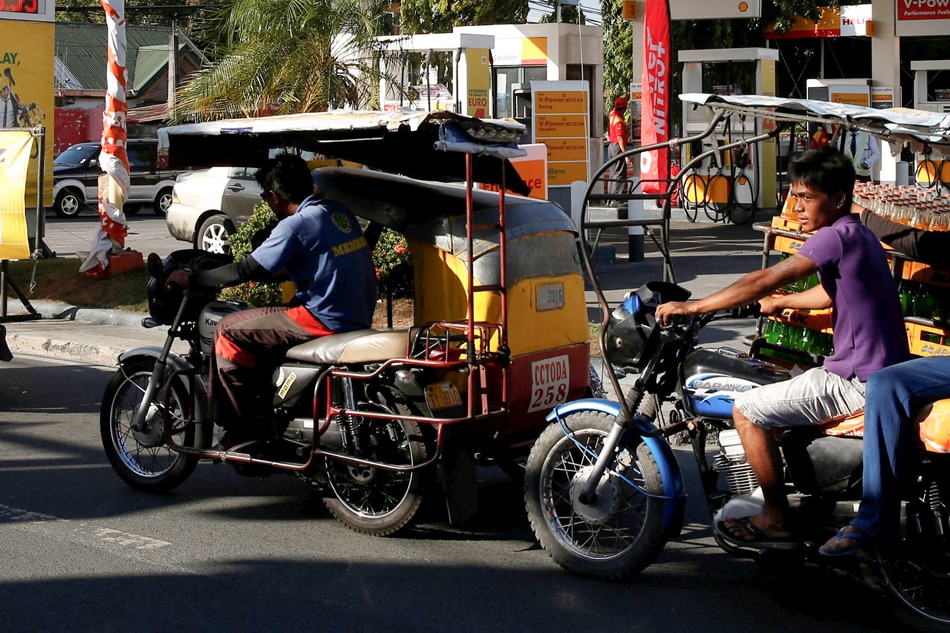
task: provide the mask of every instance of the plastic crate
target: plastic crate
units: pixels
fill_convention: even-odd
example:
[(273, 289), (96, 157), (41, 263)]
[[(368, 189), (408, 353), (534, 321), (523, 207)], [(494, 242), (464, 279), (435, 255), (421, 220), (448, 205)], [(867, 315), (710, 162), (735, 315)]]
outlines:
[(943, 287), (950, 287), (950, 269), (946, 268), (939, 268), (919, 262), (913, 261), (905, 261), (901, 267), (901, 279), (908, 280), (928, 285)]
[(945, 329), (905, 321), (905, 328), (911, 353), (917, 356), (950, 356), (950, 337)]

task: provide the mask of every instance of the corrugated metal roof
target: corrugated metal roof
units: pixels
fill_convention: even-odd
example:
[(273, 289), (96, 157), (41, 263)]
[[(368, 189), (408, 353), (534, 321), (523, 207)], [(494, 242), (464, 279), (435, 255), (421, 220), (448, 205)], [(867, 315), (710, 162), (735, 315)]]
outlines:
[(79, 81), (70, 71), (62, 61), (58, 57), (54, 57), (54, 64), (55, 86), (56, 90), (75, 89), (82, 89), (83, 87)]
[[(105, 90), (107, 86), (106, 61), (107, 39), (107, 28), (105, 24), (76, 23), (57, 22), (55, 26), (55, 54), (64, 64), (83, 88), (91, 90)], [(138, 52), (141, 47), (163, 45), (167, 47), (171, 33), (168, 27), (140, 26), (126, 25), (127, 50), (126, 59), (128, 89), (132, 90)]]

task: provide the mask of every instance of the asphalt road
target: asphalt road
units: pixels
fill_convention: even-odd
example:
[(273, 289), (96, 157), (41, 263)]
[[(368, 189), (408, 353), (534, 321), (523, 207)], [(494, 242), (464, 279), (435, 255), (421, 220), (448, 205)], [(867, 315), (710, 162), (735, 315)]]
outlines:
[(253, 479), (241, 477), (227, 465), (201, 464), (188, 482), (166, 496), (133, 492), (114, 475), (101, 450), (98, 425), (99, 399), (111, 372), (101, 368), (22, 357), (0, 367), (0, 604), (5, 605), (3, 631), (307, 631), (459, 631), (524, 632), (547, 631), (807, 631), (814, 633), (899, 630), (890, 617), (891, 605), (860, 584), (812, 569), (783, 571), (779, 576), (761, 574), (752, 562), (729, 557), (712, 543), (688, 451), (679, 452), (692, 497), (684, 533), (669, 545), (656, 563), (630, 582), (612, 583), (574, 577), (559, 569), (534, 542), (524, 514), (520, 484), (495, 471), (483, 471), (479, 514), (466, 530), (449, 527), (436, 503), (419, 526), (398, 537), (374, 538), (354, 534), (333, 519), (307, 485), (288, 476)]
[[(46, 214), (45, 244), (59, 256), (72, 256), (81, 251), (89, 251), (99, 227), (99, 219), (94, 209), (88, 209), (76, 219), (61, 219), (51, 212)], [(175, 250), (190, 248), (188, 243), (176, 240), (169, 235), (165, 222), (164, 216), (155, 216), (149, 206), (144, 206), (137, 214), (128, 218), (128, 233), (125, 246), (141, 252), (145, 255), (153, 251), (163, 257)]]

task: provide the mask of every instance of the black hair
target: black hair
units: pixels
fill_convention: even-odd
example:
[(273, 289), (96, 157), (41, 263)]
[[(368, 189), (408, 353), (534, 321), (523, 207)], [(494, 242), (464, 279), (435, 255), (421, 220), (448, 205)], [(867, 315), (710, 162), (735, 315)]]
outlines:
[(279, 198), (298, 204), (314, 193), (314, 185), (311, 172), (305, 161), (299, 155), (283, 153), (267, 160), (258, 170), (255, 175), (257, 181), (264, 191), (270, 190), (275, 192)]
[(852, 161), (842, 153), (831, 146), (825, 146), (809, 150), (794, 157), (789, 161), (788, 170), (789, 183), (801, 183), (810, 188), (824, 193), (829, 196), (839, 192), (844, 193), (846, 206), (850, 208), (852, 201), (853, 189), (855, 181), (855, 171)]

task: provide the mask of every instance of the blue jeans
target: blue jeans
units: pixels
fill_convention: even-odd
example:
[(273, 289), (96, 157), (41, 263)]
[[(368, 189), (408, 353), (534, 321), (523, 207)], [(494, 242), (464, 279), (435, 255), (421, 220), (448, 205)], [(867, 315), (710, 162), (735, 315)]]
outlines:
[(924, 405), (950, 396), (950, 357), (930, 357), (915, 359), (885, 368), (873, 374), (867, 381), (864, 436), (863, 495), (858, 515), (850, 524), (863, 533), (881, 539), (896, 539), (899, 535), (901, 478), (913, 475), (909, 470), (919, 441), (913, 417), (917, 410)]

